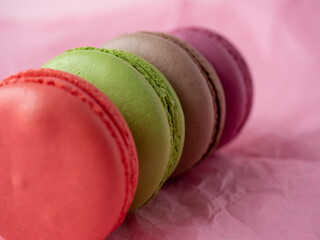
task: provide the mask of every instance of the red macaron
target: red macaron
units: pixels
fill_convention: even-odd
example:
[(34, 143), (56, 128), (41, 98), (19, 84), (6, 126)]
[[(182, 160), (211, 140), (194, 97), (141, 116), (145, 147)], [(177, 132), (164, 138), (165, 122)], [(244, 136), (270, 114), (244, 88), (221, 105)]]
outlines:
[(0, 190), (0, 236), (8, 240), (33, 240), (37, 239), (56, 240), (82, 240), (103, 239), (123, 221), (130, 206), (136, 189), (138, 176), (138, 162), (134, 141), (127, 125), (121, 114), (112, 102), (101, 92), (88, 82), (72, 74), (60, 71), (47, 69), (25, 71), (4, 79), (0, 84)]

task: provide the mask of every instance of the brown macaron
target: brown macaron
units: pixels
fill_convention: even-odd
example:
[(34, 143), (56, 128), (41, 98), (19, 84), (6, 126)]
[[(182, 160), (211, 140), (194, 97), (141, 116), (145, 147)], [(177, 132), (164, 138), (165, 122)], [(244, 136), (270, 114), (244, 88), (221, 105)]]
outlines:
[(102, 47), (110, 49), (119, 49), (131, 52), (147, 60), (160, 70), (169, 81), (179, 97), (185, 116), (185, 122), (186, 132), (184, 149), (179, 163), (173, 175), (181, 174), (212, 153), (219, 141), (225, 120), (226, 111), (225, 98), (222, 86), (217, 75), (212, 67), (202, 55), (189, 44), (177, 38), (167, 34), (154, 32), (137, 32), (139, 33), (126, 34), (118, 37), (104, 44)]

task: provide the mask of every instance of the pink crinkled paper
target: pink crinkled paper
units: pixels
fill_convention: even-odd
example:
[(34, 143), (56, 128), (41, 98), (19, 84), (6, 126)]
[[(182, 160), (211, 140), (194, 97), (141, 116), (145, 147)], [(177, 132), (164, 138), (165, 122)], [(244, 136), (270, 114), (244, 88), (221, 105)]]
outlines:
[(191, 240), (279, 240), (316, 240), (320, 238), (320, 0), (271, 0), (267, 1), (245, 0), (206, 0), (118, 1), (117, 4), (105, 1), (67, 1), (57, 0), (51, 5), (36, 0), (24, 1), (2, 1), (0, 13), (0, 79), (22, 70), (39, 67), (51, 58), (70, 48), (82, 46), (99, 46), (105, 41), (122, 33), (143, 30), (168, 31), (176, 27), (194, 25), (207, 27), (217, 31), (232, 41), (240, 50), (248, 61), (254, 79), (255, 95), (253, 110), (248, 123), (238, 138), (184, 175), (168, 182), (151, 203), (128, 217), (123, 225), (106, 239), (111, 240), (125, 239), (168, 240), (178, 239)]

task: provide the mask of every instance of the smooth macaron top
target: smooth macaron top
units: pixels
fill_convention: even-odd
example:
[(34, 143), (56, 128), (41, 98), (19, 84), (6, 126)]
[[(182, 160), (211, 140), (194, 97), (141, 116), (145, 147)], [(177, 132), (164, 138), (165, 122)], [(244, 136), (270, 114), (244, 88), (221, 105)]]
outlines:
[(50, 69), (38, 69), (25, 71), (7, 78), (0, 83), (0, 130), (1, 134), (0, 143), (0, 165), (0, 195), (0, 235), (6, 239), (62, 239), (75, 239), (80, 240), (103, 239), (123, 221), (132, 201), (137, 184), (138, 174), (138, 162), (134, 142), (128, 126), (120, 113), (112, 102), (102, 93), (92, 85), (75, 75)]
[(163, 75), (154, 67), (144, 60), (132, 54), (117, 50), (109, 50), (93, 48), (78, 48), (66, 52), (52, 59), (42, 67), (46, 67), (66, 71), (82, 77), (97, 87), (102, 91), (113, 101), (125, 118), (131, 130), (136, 143), (139, 161), (139, 181), (137, 191), (133, 202), (131, 208), (133, 210), (140, 207), (150, 200), (158, 191), (164, 182), (172, 172), (179, 161), (183, 146), (184, 138), (184, 119), (182, 109), (180, 105), (179, 100), (174, 91)]
[(169, 81), (178, 95), (185, 115), (186, 127), (186, 136), (184, 149), (179, 163), (174, 174), (177, 175), (185, 171), (210, 154), (218, 143), (224, 123), (225, 113), (225, 103), (223, 89), (219, 80), (215, 73), (214, 69), (200, 53), (187, 43), (167, 34), (151, 32), (139, 32), (137, 33), (125, 34), (109, 41), (102, 46), (108, 48), (121, 49), (135, 54), (147, 60), (159, 69)]
[(223, 146), (237, 136), (245, 123), (246, 122), (252, 107), (253, 91), (253, 85), (250, 73), (247, 65), (243, 57), (232, 43), (222, 36), (208, 29), (196, 27), (186, 27), (182, 28), (179, 28), (169, 33), (187, 42), (199, 51), (210, 63), (218, 74), (224, 89), (227, 109), (225, 126), (219, 143), (219, 147)]

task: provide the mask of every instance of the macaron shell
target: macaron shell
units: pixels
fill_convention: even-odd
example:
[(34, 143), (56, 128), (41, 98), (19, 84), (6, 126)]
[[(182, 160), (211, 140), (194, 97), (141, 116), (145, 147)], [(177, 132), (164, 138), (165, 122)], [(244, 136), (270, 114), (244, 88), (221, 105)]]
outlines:
[[(180, 100), (185, 116), (186, 128), (185, 145), (180, 162), (174, 174), (177, 175), (187, 170), (206, 156), (216, 133), (217, 119), (217, 101), (211, 88), (208, 82), (207, 76), (193, 58), (186, 50), (176, 43), (156, 33), (151, 33), (139, 32), (141, 33), (126, 34), (116, 38), (104, 44), (103, 47), (108, 48), (121, 49), (135, 54), (145, 59), (154, 65), (162, 72), (172, 85)], [(168, 38), (172, 38), (170, 35)]]
[(124, 219), (123, 210), (128, 201), (128, 189), (132, 188), (128, 172), (132, 169), (122, 161), (130, 155), (117, 129), (106, 115), (101, 107), (90, 97), (78, 88), (56, 77), (29, 77), (22, 74), (7, 79), (1, 82), (0, 93), (0, 112), (3, 117), (0, 119), (1, 133), (0, 143), (1, 161), (0, 176), (1, 180), (0, 187), (1, 196), (0, 201), (0, 234), (6, 239), (26, 240), (37, 239), (103, 239)]
[(112, 55), (100, 51), (88, 50), (74, 50), (63, 53), (48, 62), (42, 67), (56, 69), (69, 72), (79, 76), (85, 79), (97, 87), (109, 97), (118, 108), (126, 120), (130, 128), (136, 144), (139, 161), (139, 178), (137, 190), (130, 210), (135, 210), (143, 205), (154, 195), (163, 179), (168, 166), (171, 147), (169, 126), (165, 111), (159, 98), (150, 85), (139, 72), (134, 69), (130, 64)]
[[(226, 107), (224, 91), (220, 80), (212, 66), (197, 50), (187, 43), (173, 36), (167, 34), (161, 33), (157, 33), (147, 32), (145, 33), (157, 35), (173, 42), (186, 51), (193, 60), (200, 68), (207, 81), (208, 86), (212, 95), (212, 98), (214, 102), (215, 114), (215, 130), (213, 131), (211, 141), (206, 153), (203, 155), (202, 160), (209, 156), (216, 148), (220, 141), (220, 139), (224, 126), (226, 114)], [(176, 174), (179, 172), (177, 170)]]
[(225, 126), (220, 140), (219, 147), (223, 146), (237, 136), (247, 119), (251, 110), (253, 94), (253, 86), (249, 70), (242, 56), (236, 48), (226, 39), (220, 35), (212, 31), (206, 29), (194, 27), (187, 28), (180, 28), (169, 33), (184, 40), (197, 49), (212, 65), (216, 71), (221, 81), (225, 92), (227, 109), (226, 120)]
[(162, 183), (160, 184), (159, 189), (165, 181), (167, 179), (168, 179), (178, 165), (182, 152), (184, 144), (185, 132), (185, 127), (184, 116), (182, 108), (179, 100), (175, 92), (172, 87), (168, 81), (161, 72), (148, 62), (141, 58), (131, 53), (119, 50), (99, 49), (99, 50), (113, 55), (120, 58), (125, 61), (132, 65), (138, 72), (140, 72), (149, 83), (157, 94), (160, 99), (167, 114), (171, 137), (171, 151), (170, 155), (169, 164)]
[[(107, 98), (105, 94), (100, 91), (90, 83), (76, 76), (66, 72), (49, 69), (38, 69), (34, 71), (31, 70), (23, 72), (15, 76), (16, 78), (23, 76), (24, 78), (29, 77), (38, 79), (39, 77), (43, 78), (56, 79), (56, 84), (62, 81), (65, 84), (69, 84), (90, 97), (96, 104), (91, 104), (93, 110), (97, 104), (104, 110), (103, 115), (98, 109), (98, 115), (106, 116), (115, 128), (114, 133), (117, 137), (117, 138), (125, 148), (123, 152), (125, 157), (122, 158), (122, 163), (126, 166), (125, 172), (127, 179), (127, 195), (121, 216), (119, 218), (118, 224), (116, 224), (115, 228), (121, 224), (131, 204), (136, 190), (138, 179), (139, 171), (137, 153), (133, 137), (125, 120), (114, 104)], [(4, 84), (9, 81), (10, 78), (3, 80)]]

